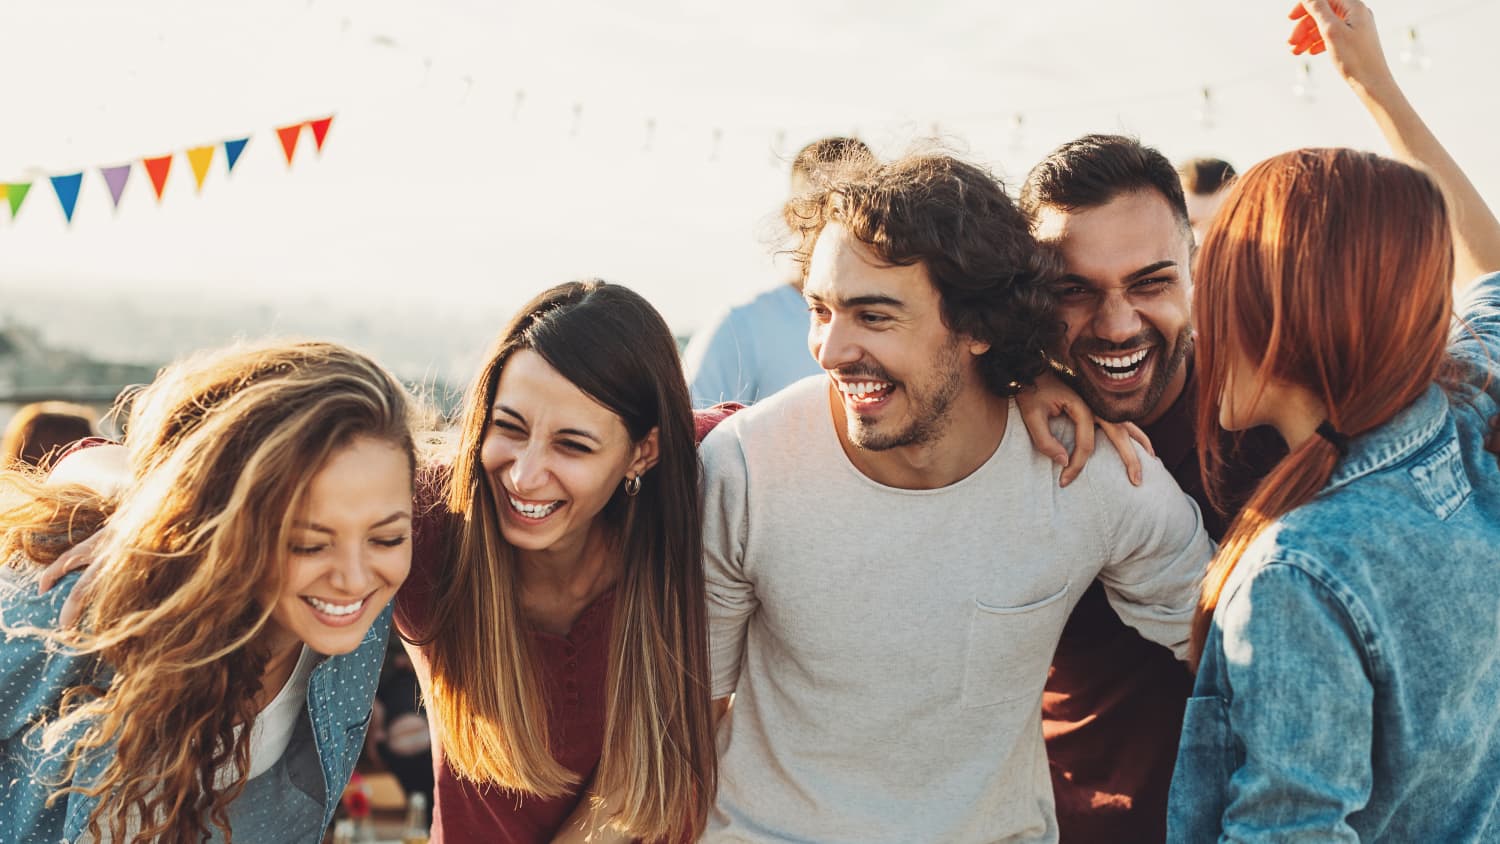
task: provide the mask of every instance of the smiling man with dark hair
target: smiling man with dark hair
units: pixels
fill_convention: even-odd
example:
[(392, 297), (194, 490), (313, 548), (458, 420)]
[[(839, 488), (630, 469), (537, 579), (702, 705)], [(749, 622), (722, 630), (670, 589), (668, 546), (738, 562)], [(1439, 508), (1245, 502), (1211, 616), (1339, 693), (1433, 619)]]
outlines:
[(1048, 368), (1043, 352), (1062, 337), (1050, 294), (1054, 271), (1001, 185), (982, 169), (945, 155), (915, 155), (884, 164), (862, 163), (833, 174), (821, 190), (789, 203), (784, 216), (800, 243), (804, 295), (812, 314), (809, 347), (824, 371), (730, 418), (705, 439), (705, 569), (708, 582), (714, 696), (734, 706), (719, 727), (720, 789), (704, 841), (1053, 842), (1058, 835), (1040, 728), (1040, 700), (1050, 657), (1069, 612), (1088, 584), (1099, 578), (1117, 612), (1154, 641), (1180, 649), (1196, 602), (1197, 581), (1212, 549), (1196, 511), (1157, 464), (1145, 460), (1143, 489), (1132, 488), (1119, 455), (1102, 449), (1069, 487), (1058, 487), (1058, 465), (1029, 445), (1011, 397)]
[[(1199, 504), (1210, 536), (1221, 537), (1227, 520), (1208, 500), (1200, 475), (1193, 424), (1193, 333), (1190, 318), (1194, 240), (1178, 172), (1160, 152), (1126, 136), (1095, 134), (1062, 144), (1031, 170), (1021, 192), (1021, 206), (1032, 218), (1035, 237), (1056, 249), (1064, 267), (1052, 289), (1066, 330), (1057, 352), (1069, 375), (1066, 379), (1099, 418), (1141, 425), (1169, 473)], [(1044, 727), (1062, 838), (1072, 842), (1163, 841), (1167, 796), (1191, 675), (1172, 652), (1139, 636), (1111, 607), (1103, 584), (1096, 583), (1082, 596), (1061, 635), (1043, 701)], [(1236, 467), (1245, 492), (1284, 452), (1272, 432), (1259, 428), (1246, 439), (1246, 465)]]

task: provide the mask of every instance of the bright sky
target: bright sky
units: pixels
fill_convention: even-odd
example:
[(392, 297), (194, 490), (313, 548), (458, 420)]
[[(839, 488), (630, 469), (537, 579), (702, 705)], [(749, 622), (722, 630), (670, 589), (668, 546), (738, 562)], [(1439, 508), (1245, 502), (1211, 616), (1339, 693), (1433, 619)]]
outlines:
[[(1312, 100), (1294, 97), (1299, 67), (1284, 47), (1289, 3), (1086, 0), (1060, 3), (767, 0), (729, 5), (706, 0), (518, 3), (511, 0), (133, 0), (5, 0), (0, 10), (7, 107), (0, 139), (0, 181), (38, 179), (16, 222), (0, 211), (0, 293), (33, 288), (130, 291), (146, 302), (165, 293), (301, 301), (309, 295), (421, 312), (495, 313), (495, 326), (539, 289), (572, 277), (599, 276), (631, 285), (653, 300), (678, 330), (691, 330), (713, 309), (777, 280), (766, 248), (791, 152), (820, 135), (857, 131), (886, 155), (936, 130), (1013, 183), (1050, 147), (1088, 130), (1130, 130), (1174, 157), (1216, 153), (1240, 166), (1294, 146), (1344, 144), (1381, 149), (1378, 134), (1323, 59), (1311, 61)], [(1492, 201), (1500, 200), (1500, 108), (1494, 95), (1493, 42), (1500, 29), (1500, 0), (1395, 0), (1374, 5), (1389, 54), (1414, 101)], [(160, 205), (138, 165), (116, 212), (97, 168), (248, 134), (254, 137), (232, 176), (225, 175), (222, 147), (197, 197), (187, 160), (179, 154)], [(294, 167), (285, 166), (273, 126), (336, 113), (322, 156), (304, 135)], [(86, 171), (74, 222), (68, 227), (45, 175)], [(1419, 71), (1397, 61), (1411, 25), (1431, 66)], [(1197, 115), (1206, 85), (1212, 114), (1207, 126)]]

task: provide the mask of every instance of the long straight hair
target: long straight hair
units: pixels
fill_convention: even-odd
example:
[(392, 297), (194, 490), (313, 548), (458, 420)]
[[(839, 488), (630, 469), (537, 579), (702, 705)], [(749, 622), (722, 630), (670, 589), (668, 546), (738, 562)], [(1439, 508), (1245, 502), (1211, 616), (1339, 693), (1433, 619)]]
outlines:
[[(1392, 159), (1348, 149), (1302, 149), (1267, 159), (1239, 178), (1206, 235), (1198, 257), (1194, 310), (1200, 371), (1197, 420), (1198, 432), (1218, 431), (1219, 407), (1238, 356), (1257, 365), (1253, 385), (1257, 402), (1272, 381), (1306, 389), (1321, 401), (1338, 432), (1354, 437), (1382, 425), (1422, 395), (1444, 370), (1452, 309), (1453, 251), (1446, 206), (1436, 182), (1425, 172)], [(1290, 452), (1257, 487), (1232, 523), (1207, 574), (1192, 631), (1191, 660), (1197, 665), (1223, 588), (1247, 547), (1275, 520), (1313, 498), (1327, 484), (1339, 456), (1333, 443), (1315, 435)], [(1222, 437), (1199, 435), (1198, 451), (1211, 501), (1221, 507), (1227, 496)]]
[[(249, 766), (250, 724), (269, 655), (260, 642), (283, 582), (293, 522), (313, 477), (335, 452), (360, 436), (391, 444), (415, 462), (408, 395), (398, 381), (370, 360), (334, 343), (302, 342), (233, 347), (173, 364), (132, 400), (125, 436), (132, 478), (118, 500), (102, 498), (78, 486), (49, 487), (25, 472), (0, 472), (0, 556), (11, 566), (33, 569), (104, 526), (94, 568), (97, 576), (78, 630), (4, 630), (41, 636), (81, 654), (94, 655), (114, 672), (107, 686), (76, 685), (64, 693), (57, 717), (42, 722), (44, 747), (70, 753), (66, 775), (71, 781), (82, 759), (102, 752), (109, 756), (101, 774), (83, 785), (62, 785), (58, 795), (78, 791), (99, 800), (88, 820), (90, 835), (124, 841), (136, 822), (135, 841), (199, 841), (215, 826), (229, 839), (228, 805), (242, 792)], [(216, 774), (227, 767), (235, 774), (231, 786), (219, 787)]]
[(461, 777), (548, 798), (565, 794), (579, 779), (551, 755), (547, 723), (548, 703), (520, 604), (518, 555), (501, 534), (496, 497), (479, 459), (501, 373), (516, 351), (533, 350), (575, 386), (620, 417), (633, 443), (658, 428), (660, 457), (633, 498), (618, 488), (601, 513), (613, 551), (623, 560), (609, 648), (604, 749), (592, 789), (620, 798), (613, 824), (644, 840), (698, 838), (715, 788), (715, 755), (709, 699), (706, 606), (701, 560), (701, 517), (697, 491), (698, 469), (691, 408), (674, 338), (658, 313), (640, 296), (621, 286), (587, 280), (553, 287), (524, 307), (503, 332), (470, 391), (461, 425), (445, 504), (462, 522), (452, 546), (452, 566), (439, 586), (432, 629), (416, 642), (430, 653), (432, 709), (446, 760)]

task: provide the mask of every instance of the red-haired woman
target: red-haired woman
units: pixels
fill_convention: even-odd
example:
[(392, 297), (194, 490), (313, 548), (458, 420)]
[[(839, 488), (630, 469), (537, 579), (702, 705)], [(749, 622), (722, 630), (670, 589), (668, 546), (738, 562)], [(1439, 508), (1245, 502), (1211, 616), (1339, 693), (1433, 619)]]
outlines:
[[(1193, 641), (1200, 673), (1188, 707), (1171, 796), (1169, 839), (1176, 841), (1495, 841), (1500, 834), (1500, 582), (1500, 471), (1484, 443), (1500, 397), (1500, 273), (1478, 279), (1453, 325), (1453, 273), (1500, 268), (1500, 225), (1397, 91), (1387, 72), (1361, 90), (1377, 115), (1406, 125), (1404, 154), (1426, 161), (1433, 173), (1390, 159), (1345, 149), (1305, 149), (1271, 158), (1243, 174), (1207, 234), (1198, 259), (1195, 310), (1200, 371), (1199, 425), (1239, 430), (1271, 423), (1291, 449), (1234, 521), (1207, 576)], [(1381, 59), (1371, 17), (1363, 4), (1315, 1), (1294, 42), (1328, 45), (1346, 76), (1350, 61)], [(1212, 483), (1225, 465), (1214, 438), (1205, 438), (1202, 458)]]

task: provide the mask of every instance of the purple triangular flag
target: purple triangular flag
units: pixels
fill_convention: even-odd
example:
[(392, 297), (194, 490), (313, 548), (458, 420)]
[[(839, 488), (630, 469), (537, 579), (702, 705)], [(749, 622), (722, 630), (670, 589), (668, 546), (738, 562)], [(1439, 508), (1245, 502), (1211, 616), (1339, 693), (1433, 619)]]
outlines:
[(101, 168), (101, 172), (107, 185), (115, 207), (117, 208), (122, 196), (132, 165), (128, 163), (127, 164), (111, 167)]

